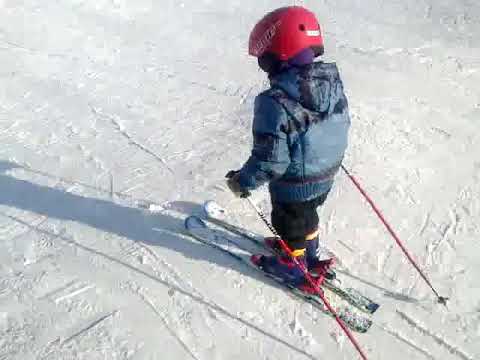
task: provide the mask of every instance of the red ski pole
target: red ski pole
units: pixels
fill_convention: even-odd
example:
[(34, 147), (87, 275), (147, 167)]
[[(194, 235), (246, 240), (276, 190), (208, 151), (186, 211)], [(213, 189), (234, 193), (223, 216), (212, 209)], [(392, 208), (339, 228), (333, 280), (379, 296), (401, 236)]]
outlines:
[(380, 220), (384, 225), (402, 251), (409, 261), (417, 271), (425, 282), (428, 285), (435, 295), (437, 297), (438, 303), (442, 304), (446, 306), (448, 298), (439, 295), (439, 294), (433, 286), (428, 278), (423, 271), (422, 271), (408, 251), (398, 236), (390, 225), (386, 220), (382, 213), (378, 208), (373, 201), (362, 187), (356, 178), (347, 170), (343, 164), (341, 166), (346, 175), (347, 175), (365, 199), (369, 204)]
[[(343, 331), (349, 339), (353, 345), (360, 355), (363, 360), (368, 360), (365, 354), (359, 344), (345, 324), (341, 319), (328, 301), (325, 297), (323, 291), (317, 283), (312, 277), (305, 266), (296, 259), (293, 255), (292, 251), (287, 245), (284, 240), (279, 237), (279, 242), (283, 249), (290, 257), (294, 262), (296, 266), (300, 268), (304, 275), (307, 280), (314, 289), (317, 294), (321, 299), (330, 313), (334, 316), (337, 322)], [(252, 207), (266, 225), (272, 232), (276, 237), (278, 234), (268, 220), (265, 215), (256, 205), (249, 197), (246, 198)]]

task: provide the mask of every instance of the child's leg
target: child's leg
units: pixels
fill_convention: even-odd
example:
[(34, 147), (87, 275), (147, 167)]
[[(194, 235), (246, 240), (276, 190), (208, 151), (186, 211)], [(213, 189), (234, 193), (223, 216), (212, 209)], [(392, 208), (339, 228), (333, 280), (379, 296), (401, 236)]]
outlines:
[(307, 242), (306, 246), (307, 250), (307, 263), (312, 264), (319, 260), (325, 260), (330, 257), (330, 253), (326, 253), (326, 245), (323, 240), (322, 243), (319, 238), (319, 220), (317, 210), (317, 208), (323, 205), (326, 200), (328, 196), (328, 192), (323, 194), (317, 198), (311, 201), (311, 211), (315, 214), (311, 216), (314, 218), (315, 224), (315, 231), (307, 235)]
[(292, 250), (297, 250), (299, 254), (302, 250), (306, 256), (309, 263), (317, 260), (317, 251), (319, 243), (318, 236), (319, 216), (318, 218), (317, 207), (321, 206), (326, 200), (328, 192), (319, 197), (306, 202), (292, 203), (280, 203), (272, 202), (272, 224), (282, 238), (285, 240)]
[[(319, 220), (317, 212), (317, 207), (325, 201), (327, 194), (318, 198), (307, 202), (290, 203), (282, 203), (272, 202), (272, 224), (282, 239), (286, 241), (297, 260), (310, 268), (309, 262), (318, 264), (316, 253), (316, 249), (318, 245), (318, 228)], [(295, 286), (299, 286), (306, 291), (314, 291), (315, 289), (308, 290), (305, 286), (305, 278), (303, 273), (288, 256), (276, 256), (252, 255), (252, 262), (260, 266), (263, 270), (272, 274)]]
[(296, 250), (305, 249), (307, 244), (307, 235), (314, 233), (318, 227), (318, 217), (314, 205), (309, 202), (287, 203), (282, 203), (272, 202), (272, 212), (271, 216), (272, 224), (282, 239), (286, 241), (289, 246), (292, 250)]
[[(294, 204), (278, 203), (273, 203), (272, 220), (272, 224), (282, 239), (286, 241), (297, 260), (307, 266), (306, 257), (306, 247), (305, 228), (306, 224), (302, 209), (303, 204), (299, 203)], [(265, 271), (272, 274), (290, 284), (301, 287), (305, 285), (305, 278), (301, 269), (296, 266), (294, 261), (284, 254), (279, 256), (267, 256), (259, 254), (260, 255), (253, 255), (251, 259), (253, 263), (260, 267)], [(274, 247), (278, 246), (275, 242), (271, 242)]]

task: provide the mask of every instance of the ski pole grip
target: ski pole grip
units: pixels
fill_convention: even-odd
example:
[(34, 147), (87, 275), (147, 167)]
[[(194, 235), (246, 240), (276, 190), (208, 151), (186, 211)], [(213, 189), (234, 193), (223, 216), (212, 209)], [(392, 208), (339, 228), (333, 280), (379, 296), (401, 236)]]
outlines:
[(246, 191), (240, 195), (240, 198), (245, 199), (249, 197), (250, 195), (251, 197), (251, 193), (250, 191)]
[[(230, 179), (231, 179), (241, 171), (239, 170), (230, 170), (225, 176), (225, 178)], [(251, 196), (251, 192), (247, 190), (243, 192), (242, 192), (240, 196), (240, 198), (245, 199)]]

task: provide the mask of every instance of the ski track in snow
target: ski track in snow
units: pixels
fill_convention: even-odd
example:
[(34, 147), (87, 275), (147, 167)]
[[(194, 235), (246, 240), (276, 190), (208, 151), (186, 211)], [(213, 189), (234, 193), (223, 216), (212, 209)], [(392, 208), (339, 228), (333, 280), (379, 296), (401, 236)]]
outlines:
[(394, 329), (389, 328), (385, 326), (377, 325), (378, 327), (389, 334), (393, 336), (400, 341), (404, 343), (408, 346), (411, 347), (424, 356), (425, 358), (435, 360), (435, 356), (428, 351), (427, 349), (423, 348), (413, 341), (402, 334), (398, 331)]
[(441, 335), (434, 332), (428, 329), (422, 324), (417, 320), (408, 315), (404, 311), (396, 310), (397, 314), (399, 315), (401, 319), (405, 321), (416, 330), (425, 335), (430, 337), (434, 339), (436, 343), (448, 350), (452, 354), (456, 355), (459, 359), (466, 360), (474, 360), (474, 357), (466, 353), (460, 349), (456, 346), (451, 344), (448, 340), (444, 339)]
[(141, 292), (139, 292), (139, 294), (143, 300), (161, 320), (164, 325), (168, 330), (168, 331), (171, 335), (173, 337), (180, 343), (182, 347), (185, 351), (191, 358), (195, 360), (199, 360), (199, 359), (189, 347), (179, 336), (169, 325), (167, 321), (163, 315), (161, 313), (155, 306), (151, 300), (145, 295)]
[(116, 130), (123, 136), (133, 145), (151, 156), (161, 162), (164, 167), (172, 174), (175, 172), (169, 167), (167, 163), (163, 158), (156, 154), (145, 146), (134, 140), (132, 137), (113, 116), (104, 114), (100, 112), (96, 109), (92, 108), (92, 112), (95, 116), (99, 116), (108, 119), (112, 123)]
[(88, 331), (92, 329), (101, 323), (109, 318), (115, 316), (116, 312), (118, 311), (113, 311), (113, 312), (103, 315), (89, 324), (87, 325), (77, 332), (69, 336), (65, 339), (61, 341), (60, 346), (63, 346), (81, 336)]

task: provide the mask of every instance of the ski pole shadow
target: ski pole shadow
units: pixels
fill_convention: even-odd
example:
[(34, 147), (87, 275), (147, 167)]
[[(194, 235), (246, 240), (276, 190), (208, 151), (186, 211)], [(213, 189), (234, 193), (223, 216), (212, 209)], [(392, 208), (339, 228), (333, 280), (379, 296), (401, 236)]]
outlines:
[(388, 297), (398, 301), (400, 301), (412, 304), (419, 304), (420, 302), (419, 300), (404, 294), (396, 292), (389, 290), (370, 281), (364, 279), (360, 277), (353, 274), (347, 270), (341, 269), (334, 270), (338, 273), (346, 276), (362, 283), (383, 292), (384, 297)]
[(195, 215), (201, 217), (205, 215), (204, 211), (203, 206), (202, 204), (194, 203), (186, 201), (176, 201), (169, 203), (168, 207), (173, 210), (177, 211), (186, 215)]
[[(152, 213), (140, 208), (121, 205), (108, 200), (91, 198), (23, 180), (9, 175), (8, 171), (23, 167), (14, 163), (0, 160), (0, 205), (34, 213), (62, 221), (78, 223), (125, 238), (157, 247), (164, 247), (182, 254), (186, 257), (195, 260), (210, 262), (227, 269), (232, 269), (245, 275), (275, 286), (275, 284), (265, 279), (259, 274), (226, 256), (214, 251), (209, 247), (181, 235), (184, 228), (184, 218), (173, 216), (167, 213)], [(0, 214), (4, 217), (17, 222), (37, 232), (47, 235), (53, 239), (70, 244), (122, 266), (131, 271), (149, 278), (192, 299), (202, 305), (207, 306), (231, 318), (300, 354), (310, 359), (315, 358), (303, 350), (272, 334), (254, 324), (231, 313), (227, 310), (160, 278), (100, 250), (86, 246), (66, 236), (43, 230), (17, 217), (7, 214)], [(200, 204), (182, 202), (183, 213), (200, 213), (202, 208)]]

